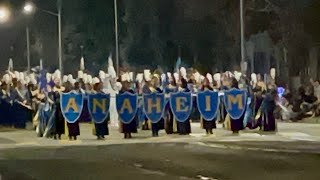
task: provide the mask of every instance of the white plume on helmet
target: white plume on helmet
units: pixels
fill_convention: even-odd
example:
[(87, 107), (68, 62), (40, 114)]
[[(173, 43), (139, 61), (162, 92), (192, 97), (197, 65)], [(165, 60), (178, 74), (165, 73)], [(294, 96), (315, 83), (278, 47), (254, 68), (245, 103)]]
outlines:
[(52, 74), (48, 73), (46, 73), (46, 78), (48, 84), (52, 79)]
[(111, 54), (108, 58), (108, 73), (111, 77), (112, 78), (116, 78), (117, 76), (116, 72), (114, 68), (113, 63), (111, 56)]
[(9, 59), (8, 70), (9, 72), (13, 71), (13, 62), (12, 58)]
[(275, 68), (271, 68), (270, 71), (270, 75), (272, 79), (275, 79), (276, 75), (276, 69)]
[(166, 80), (166, 74), (161, 74), (161, 82), (165, 82)]
[(82, 71), (86, 70), (85, 69), (84, 57), (81, 57), (80, 62), (80, 70)]

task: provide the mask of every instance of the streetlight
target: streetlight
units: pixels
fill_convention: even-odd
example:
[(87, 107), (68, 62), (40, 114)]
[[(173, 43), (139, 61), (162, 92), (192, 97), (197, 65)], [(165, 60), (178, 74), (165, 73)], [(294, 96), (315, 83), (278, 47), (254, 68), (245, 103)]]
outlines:
[(0, 7), (0, 23), (4, 23), (8, 21), (10, 17), (11, 14), (8, 8), (4, 7)]
[[(30, 58), (30, 40), (29, 36), (30, 38), (29, 31), (29, 27), (27, 24), (26, 30), (27, 46), (27, 65), (28, 63), (27, 70), (29, 74), (30, 72), (31, 67)], [(29, 2), (28, 3), (27, 2), (23, 8), (23, 11), (24, 13), (29, 15), (35, 12), (34, 8), (35, 9), (33, 4)]]
[[(63, 75), (62, 57), (62, 38), (61, 21), (61, 16), (62, 4), (62, 0), (57, 0), (57, 7), (58, 13), (52, 12), (47, 10), (41, 9), (38, 7), (37, 7), (32, 3), (26, 3), (24, 7), (23, 8), (24, 13), (26, 14), (30, 14), (35, 11), (35, 9), (39, 10), (41, 12), (52, 15), (56, 17), (57, 17), (58, 21), (58, 34), (59, 38), (58, 47), (59, 67), (60, 71), (61, 71), (61, 75)], [(29, 33), (27, 30), (27, 34)], [(28, 34), (27, 37), (29, 36)]]
[(28, 4), (27, 2), (23, 8), (23, 10), (26, 14), (30, 14), (34, 12), (34, 5), (32, 3), (28, 2)]

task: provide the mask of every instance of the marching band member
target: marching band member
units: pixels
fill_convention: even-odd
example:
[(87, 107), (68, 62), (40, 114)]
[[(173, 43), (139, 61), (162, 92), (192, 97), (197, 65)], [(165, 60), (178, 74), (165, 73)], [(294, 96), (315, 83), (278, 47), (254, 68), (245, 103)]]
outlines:
[[(209, 135), (209, 134), (213, 134), (213, 129), (216, 129), (216, 123), (215, 119), (205, 119), (202, 117), (201, 116), (203, 126), (204, 127), (202, 128), (206, 130), (206, 134)], [(204, 82), (203, 80), (203, 84), (201, 88), (201, 92), (202, 91), (210, 90), (208, 91), (214, 91), (213, 82), (213, 80), (212, 75), (208, 73), (206, 76)]]
[[(104, 137), (107, 135), (109, 135), (109, 130), (108, 125), (109, 121), (109, 117), (107, 117), (107, 119), (102, 123), (95, 123), (95, 129), (96, 135), (98, 140), (102, 140), (106, 138)], [(100, 81), (98, 78), (94, 78), (92, 83), (93, 85), (93, 89), (92, 93), (95, 94), (99, 93), (103, 93), (102, 89), (103, 87), (102, 83)]]
[(276, 121), (274, 116), (274, 112), (276, 107), (276, 100), (278, 96), (277, 92), (274, 86), (273, 85), (269, 85), (271, 86), (268, 86), (268, 90), (266, 95), (261, 106), (262, 116), (262, 130), (265, 131), (269, 131), (273, 132), (276, 131)]
[[(162, 91), (159, 86), (160, 84), (159, 76), (155, 75), (154, 75), (151, 80), (149, 90), (150, 88), (150, 92), (153, 93), (153, 92), (162, 93)], [(158, 137), (159, 135), (159, 130), (164, 129), (164, 120), (162, 117), (160, 121), (156, 123), (152, 123), (152, 136), (154, 137)]]
[(37, 100), (41, 102), (40, 103), (38, 107), (38, 116), (39, 122), (36, 131), (39, 137), (52, 137), (52, 133), (51, 133), (54, 128), (55, 111), (56, 111), (54, 99), (54, 93), (50, 84), (47, 84), (46, 89), (43, 89), (37, 96)]
[(3, 79), (1, 85), (1, 90), (0, 94), (1, 98), (0, 109), (0, 124), (4, 126), (11, 127), (13, 124), (12, 119), (13, 121), (13, 117), (12, 117), (14, 113), (13, 114), (12, 108), (13, 100), (11, 94), (11, 86), (10, 88), (11, 80), (12, 80), (9, 74), (5, 74), (3, 77)]
[[(67, 89), (63, 86), (61, 86), (61, 81), (60, 77), (55, 77), (54, 81), (54, 85), (53, 89), (55, 106), (56, 111), (55, 112), (55, 118), (54, 127), (55, 127), (52, 132), (54, 139), (61, 139), (61, 135), (64, 134), (65, 134), (65, 120), (62, 114), (60, 103), (60, 98), (61, 94)], [(67, 86), (67, 81), (66, 84)]]
[[(142, 89), (142, 93), (144, 94), (148, 94), (151, 93), (150, 86), (151, 88), (151, 75), (150, 70), (144, 70), (144, 77), (145, 83)], [(142, 126), (142, 130), (150, 130), (151, 128), (151, 123), (145, 115), (144, 120)]]
[[(137, 119), (138, 123), (137, 121), (138, 129), (141, 124), (141, 121), (143, 124), (146, 118), (146, 116), (143, 109), (143, 100), (144, 99), (140, 98), (138, 100), (138, 107), (137, 114), (138, 118)], [(138, 97), (142, 97), (143, 93), (142, 89), (144, 85), (143, 83), (144, 75), (143, 73), (138, 73), (136, 77), (135, 88), (136, 88), (136, 92), (138, 95)]]
[[(230, 118), (231, 128), (231, 129), (233, 132), (233, 134), (238, 134), (241, 129), (242, 131), (244, 127), (243, 126), (243, 121), (244, 115), (243, 113), (242, 117), (241, 117), (238, 119), (234, 119)], [(238, 81), (233, 77), (231, 79), (231, 88), (234, 88), (239, 89)]]
[[(78, 92), (79, 93), (83, 94), (83, 107), (87, 107), (88, 105), (87, 93), (85, 85), (86, 84), (85, 81), (87, 81), (87, 77), (83, 72), (81, 69), (79, 72), (78, 70), (78, 76), (76, 84), (76, 88)], [(89, 113), (88, 108), (83, 108), (80, 116), (78, 120), (78, 122), (90, 122), (91, 120), (90, 114)], [(82, 59), (81, 61), (83, 61)]]
[[(79, 120), (75, 121), (77, 122), (71, 123), (67, 122), (68, 134), (69, 140), (77, 140), (77, 136), (81, 135), (80, 134)], [(80, 87), (80, 85), (79, 80), (77, 80), (73, 79), (69, 81), (72, 86), (71, 89), (66, 89), (65, 91), (66, 93), (71, 92), (78, 94), (82, 94), (83, 92)]]
[[(166, 105), (164, 114), (165, 114), (164, 120), (165, 120), (164, 124), (166, 133), (168, 134), (172, 134), (176, 131), (174, 127), (176, 127), (173, 125), (177, 124), (175, 122), (174, 116), (171, 109), (170, 104), (171, 103), (167, 103)], [(176, 81), (174, 77), (172, 77), (172, 74), (168, 72), (167, 74), (168, 84), (169, 82), (168, 86), (164, 87), (164, 90), (166, 94), (166, 98), (170, 97), (170, 93), (172, 92), (176, 92), (177, 90)], [(178, 77), (178, 74), (177, 75)]]
[[(180, 135), (189, 135), (191, 132), (190, 118), (184, 122), (177, 122), (177, 130)], [(180, 69), (180, 79), (178, 84), (179, 86), (178, 91), (189, 92), (191, 91), (188, 88), (187, 80), (185, 79), (186, 75), (184, 69), (182, 69), (182, 72)]]
[(17, 79), (17, 85), (15, 88), (12, 92), (12, 97), (14, 101), (13, 106), (14, 116), (15, 128), (24, 129), (25, 129), (27, 120), (28, 121), (31, 121), (31, 111), (32, 109), (29, 103), (30, 101), (28, 97), (27, 98), (27, 93), (24, 78), (24, 74), (22, 73), (20, 73), (18, 78)]
[[(190, 73), (188, 83), (188, 90), (189, 88), (192, 94), (192, 110), (190, 118), (192, 121), (196, 121), (200, 120), (200, 113), (198, 109), (197, 102), (197, 98), (195, 94), (198, 90), (197, 85), (197, 79), (199, 79), (200, 75), (195, 69), (196, 73)], [(189, 71), (191, 71), (190, 69)]]
[(103, 82), (104, 89), (108, 91), (103, 91), (110, 94), (110, 100), (109, 115), (111, 123), (111, 125), (115, 127), (119, 127), (118, 116), (118, 114), (116, 106), (116, 95), (120, 90), (119, 86), (116, 85), (120, 83), (117, 83), (117, 75), (115, 69), (113, 65), (113, 60), (112, 62), (111, 54), (108, 59), (108, 68), (107, 72), (109, 76), (110, 75), (109, 79), (106, 80), (108, 81)]
[[(133, 120), (128, 124), (125, 124), (121, 122), (122, 132), (123, 134), (124, 132), (124, 137), (125, 139), (132, 138), (131, 132), (132, 133), (137, 133), (137, 127), (136, 122), (137, 121)], [(130, 78), (128, 74), (129, 73), (125, 73), (121, 75), (121, 87), (122, 85), (120, 92), (119, 90), (119, 94), (124, 94), (122, 93), (128, 92), (134, 94), (135, 92), (131, 89), (131, 85)]]

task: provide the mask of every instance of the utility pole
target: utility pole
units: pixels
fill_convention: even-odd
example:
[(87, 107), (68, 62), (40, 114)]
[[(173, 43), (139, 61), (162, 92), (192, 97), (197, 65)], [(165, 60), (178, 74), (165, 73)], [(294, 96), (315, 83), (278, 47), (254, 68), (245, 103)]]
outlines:
[(63, 76), (63, 71), (62, 56), (62, 37), (61, 22), (61, 18), (62, 4), (62, 0), (58, 0), (57, 2), (58, 14), (58, 32), (59, 36), (58, 34), (59, 42), (58, 52), (59, 58), (59, 68), (61, 72), (61, 76)]
[(26, 29), (26, 33), (27, 43), (27, 72), (30, 73), (31, 64), (30, 63), (30, 41), (29, 32), (29, 28), (27, 25)]
[(242, 71), (246, 71), (247, 68), (244, 66), (246, 66), (245, 57), (245, 49), (244, 45), (245, 47), (244, 40), (244, 14), (243, 10), (244, 12), (244, 8), (243, 1), (245, 0), (240, 0), (240, 15), (241, 31), (241, 67)]
[(117, 75), (119, 75), (119, 50), (118, 35), (118, 20), (117, 5), (117, 0), (114, 0), (114, 11), (115, 15), (114, 13), (115, 18), (114, 16), (115, 20), (115, 33), (116, 49), (116, 67)]

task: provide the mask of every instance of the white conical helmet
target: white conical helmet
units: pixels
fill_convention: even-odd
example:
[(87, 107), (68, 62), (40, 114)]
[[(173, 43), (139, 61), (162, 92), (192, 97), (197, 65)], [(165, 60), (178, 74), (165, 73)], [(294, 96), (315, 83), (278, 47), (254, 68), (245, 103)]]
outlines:
[(84, 74), (82, 70), (81, 70), (79, 71), (78, 72), (78, 79), (83, 79), (84, 78)]
[(147, 70), (144, 70), (144, 79), (147, 81), (151, 81), (151, 71), (149, 69), (145, 69)]
[(206, 76), (207, 80), (208, 78), (209, 83), (213, 83), (213, 79), (211, 74), (209, 73), (207, 73)]
[(180, 73), (183, 78), (186, 79), (187, 77), (187, 72), (185, 68), (183, 67), (180, 68)]
[(65, 75), (63, 77), (63, 83), (69, 82), (68, 81), (68, 77), (69, 76)]
[(106, 75), (104, 71), (100, 70), (99, 73), (99, 78), (102, 80), (106, 78)]
[(254, 73), (252, 73), (251, 76), (251, 80), (254, 84), (257, 83), (257, 75)]

